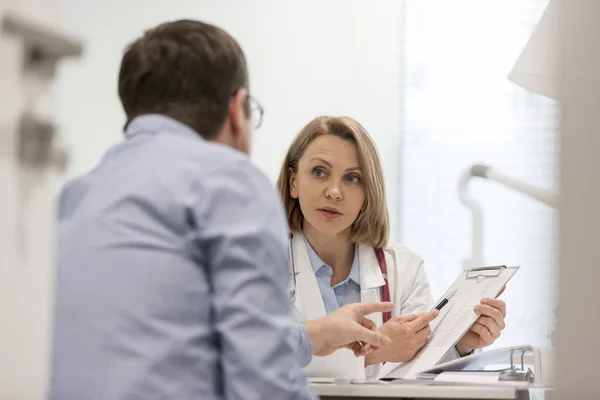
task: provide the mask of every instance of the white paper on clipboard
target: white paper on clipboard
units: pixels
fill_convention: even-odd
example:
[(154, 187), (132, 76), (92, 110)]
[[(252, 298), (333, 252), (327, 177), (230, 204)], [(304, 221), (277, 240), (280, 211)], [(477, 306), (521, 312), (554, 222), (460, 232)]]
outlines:
[(437, 318), (431, 324), (432, 334), (429, 342), (417, 355), (412, 361), (403, 363), (387, 363), (380, 369), (379, 378), (392, 378), (415, 379), (415, 374), (437, 365), (471, 327), (479, 317), (473, 310), (476, 305), (480, 304), (480, 300), (485, 297), (492, 298), (497, 296), (505, 285), (514, 275), (520, 267), (511, 267), (500, 266), (496, 267), (485, 267), (475, 268), (462, 272), (447, 290), (442, 298), (456, 289), (456, 293), (442, 310)]

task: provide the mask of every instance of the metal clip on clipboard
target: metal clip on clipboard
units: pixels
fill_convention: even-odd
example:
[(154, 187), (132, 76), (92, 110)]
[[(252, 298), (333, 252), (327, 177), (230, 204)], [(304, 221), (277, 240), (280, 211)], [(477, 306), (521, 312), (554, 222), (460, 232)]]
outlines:
[(507, 268), (504, 264), (499, 266), (474, 267), (467, 271), (466, 279), (477, 279), (478, 283), (489, 277), (494, 278), (500, 276), (501, 272)]

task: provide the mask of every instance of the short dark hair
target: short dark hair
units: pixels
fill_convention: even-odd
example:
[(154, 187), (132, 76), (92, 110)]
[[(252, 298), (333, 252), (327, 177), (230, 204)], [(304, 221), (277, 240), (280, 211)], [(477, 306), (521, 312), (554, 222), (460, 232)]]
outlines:
[(229, 99), (241, 88), (248, 88), (248, 74), (245, 56), (239, 44), (228, 34), (218, 27), (198, 21), (188, 20), (180, 20), (162, 24), (145, 32), (143, 36), (128, 46), (122, 59), (119, 76), (119, 94), (127, 119), (126, 127), (132, 119), (142, 114), (157, 113), (169, 116), (189, 126), (206, 139), (212, 139), (218, 134), (228, 112)]

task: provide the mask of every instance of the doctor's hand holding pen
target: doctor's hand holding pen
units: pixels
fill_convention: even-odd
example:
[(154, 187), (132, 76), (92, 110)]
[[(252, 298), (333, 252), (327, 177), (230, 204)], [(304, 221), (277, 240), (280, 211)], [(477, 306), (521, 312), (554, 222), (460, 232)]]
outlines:
[(430, 322), (434, 320), (439, 314), (439, 310), (436, 309), (419, 315), (397, 316), (393, 317), (378, 329), (381, 333), (391, 338), (392, 343), (384, 349), (379, 349), (367, 355), (365, 361), (365, 366), (385, 362), (403, 362), (412, 360), (419, 350), (426, 345), (431, 334)]
[(303, 323), (311, 339), (313, 354), (319, 356), (329, 355), (341, 348), (347, 348), (353, 351), (356, 356), (364, 356), (382, 347), (388, 346), (391, 342), (389, 337), (379, 332), (375, 323), (364, 316), (378, 312), (388, 312), (393, 310), (395, 304), (386, 302), (375, 302), (373, 303), (360, 303), (348, 304), (329, 314), (324, 317)]

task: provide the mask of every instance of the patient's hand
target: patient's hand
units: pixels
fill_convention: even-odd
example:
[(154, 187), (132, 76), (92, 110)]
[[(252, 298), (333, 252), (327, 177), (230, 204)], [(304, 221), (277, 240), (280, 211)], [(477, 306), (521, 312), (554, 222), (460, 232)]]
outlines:
[(439, 310), (434, 310), (420, 315), (400, 316), (394, 317), (380, 327), (379, 331), (391, 339), (392, 343), (384, 348), (379, 349), (368, 355), (365, 360), (365, 366), (383, 362), (402, 362), (412, 360), (421, 348), (425, 346), (431, 333), (431, 329), (428, 324), (439, 315)]
[(356, 356), (364, 356), (376, 349), (390, 344), (391, 340), (379, 331), (374, 322), (364, 316), (376, 312), (388, 312), (393, 310), (393, 303), (383, 302), (374, 303), (356, 303), (346, 305), (322, 318), (310, 321), (304, 323), (311, 339), (313, 354), (319, 356), (326, 356), (341, 348), (347, 348), (353, 351)]

